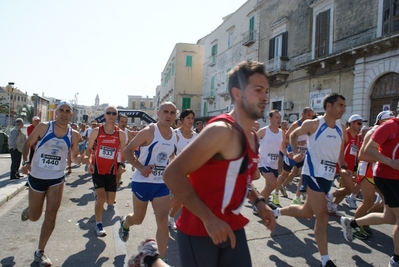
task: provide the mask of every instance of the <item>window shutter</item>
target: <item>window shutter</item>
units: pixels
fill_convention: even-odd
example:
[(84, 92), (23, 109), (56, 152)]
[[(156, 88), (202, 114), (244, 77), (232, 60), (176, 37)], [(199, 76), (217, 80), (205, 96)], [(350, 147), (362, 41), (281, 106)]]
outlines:
[(282, 55), (283, 57), (287, 57), (288, 53), (287, 55), (288, 45), (288, 33), (287, 31), (282, 34)]
[(315, 53), (315, 57), (320, 57), (328, 54), (329, 52), (329, 37), (330, 15), (330, 10), (321, 13), (316, 16), (316, 24)]
[(274, 58), (274, 50), (275, 42), (275, 38), (273, 38), (269, 40), (269, 60)]

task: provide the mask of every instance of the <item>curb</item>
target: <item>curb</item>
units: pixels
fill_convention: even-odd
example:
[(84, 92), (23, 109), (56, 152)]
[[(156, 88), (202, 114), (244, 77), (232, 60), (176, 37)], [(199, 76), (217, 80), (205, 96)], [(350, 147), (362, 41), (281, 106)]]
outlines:
[(10, 182), (4, 187), (0, 189), (0, 206), (1, 206), (7, 202), (12, 198), (22, 191), (25, 190), (25, 184), (27, 180), (28, 179), (24, 179), (22, 180), (18, 180), (22, 182), (16, 183)]

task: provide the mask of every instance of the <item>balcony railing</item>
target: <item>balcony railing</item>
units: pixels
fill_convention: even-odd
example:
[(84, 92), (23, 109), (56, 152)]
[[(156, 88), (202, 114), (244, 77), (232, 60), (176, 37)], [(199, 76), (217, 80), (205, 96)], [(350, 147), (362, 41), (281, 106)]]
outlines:
[(256, 31), (254, 30), (250, 30), (248, 31), (243, 34), (242, 45), (247, 46), (249, 46), (253, 44), (256, 40)]
[(288, 61), (284, 60), (283, 60), (279, 57), (271, 59), (267, 62), (267, 71), (270, 72), (274, 72), (282, 70), (288, 70)]
[(211, 55), (210, 58), (209, 64), (207, 65), (212, 66), (216, 65), (216, 55)]

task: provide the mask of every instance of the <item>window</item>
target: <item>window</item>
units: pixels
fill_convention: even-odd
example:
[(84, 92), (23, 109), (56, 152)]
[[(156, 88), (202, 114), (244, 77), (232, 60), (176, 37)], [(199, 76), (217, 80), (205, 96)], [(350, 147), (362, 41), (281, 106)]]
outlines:
[(136, 102), (134, 101), (132, 101), (132, 108), (135, 109), (136, 107)]
[(218, 44), (214, 44), (212, 47), (211, 55), (213, 56), (217, 55)]
[(214, 88), (215, 82), (215, 78), (213, 75), (211, 78), (210, 96), (213, 96), (214, 94)]
[(203, 109), (203, 116), (206, 116), (207, 114), (207, 102), (204, 102)]
[(190, 55), (186, 55), (186, 67), (192, 67), (192, 56)]
[(182, 110), (188, 109), (191, 108), (191, 98), (187, 98), (183, 97), (182, 100)]
[(231, 48), (233, 46), (234, 42), (234, 36), (233, 32), (230, 32), (228, 38), (228, 48)]
[(269, 60), (275, 58), (279, 59), (281, 57), (287, 57), (287, 48), (288, 32), (285, 32), (269, 40)]
[(383, 15), (383, 22), (382, 33), (383, 35), (391, 33), (399, 30), (399, 0), (384, 0)]
[(320, 13), (316, 16), (315, 37), (315, 58), (321, 57), (328, 54), (329, 52), (329, 48), (330, 20), (330, 9)]
[(153, 102), (150, 102), (150, 107), (152, 110), (153, 106)]
[(172, 63), (171, 72), (172, 76), (174, 73), (174, 63)]
[(282, 106), (282, 101), (274, 101), (276, 102), (272, 102), (272, 109), (275, 109), (281, 111), (282, 109), (281, 110)]
[(255, 18), (256, 17), (252, 16), (249, 21), (249, 40), (255, 40), (255, 24), (254, 26), (255, 22)]

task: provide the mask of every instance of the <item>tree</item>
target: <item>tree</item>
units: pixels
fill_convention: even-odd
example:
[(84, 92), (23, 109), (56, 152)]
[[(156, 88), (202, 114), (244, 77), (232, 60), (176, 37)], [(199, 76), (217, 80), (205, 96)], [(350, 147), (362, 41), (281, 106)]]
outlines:
[(9, 113), (9, 107), (8, 98), (7, 98), (3, 95), (1, 95), (0, 98), (0, 113), (10, 114)]
[(34, 107), (32, 106), (22, 105), (24, 106), (18, 106), (17, 109), (16, 115), (22, 118), (26, 121), (31, 122), (33, 118), (34, 111)]

